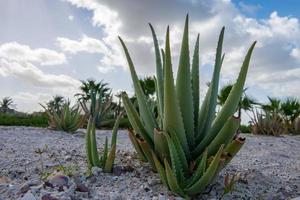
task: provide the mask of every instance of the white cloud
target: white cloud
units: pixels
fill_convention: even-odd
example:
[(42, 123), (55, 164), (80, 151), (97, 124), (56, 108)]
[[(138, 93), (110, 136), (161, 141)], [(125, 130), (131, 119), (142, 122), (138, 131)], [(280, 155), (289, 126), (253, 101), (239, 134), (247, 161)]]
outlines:
[[(176, 68), (178, 61), (178, 54), (180, 47), (180, 41), (182, 36), (183, 18), (187, 11), (190, 15), (190, 49), (194, 47), (193, 43), (197, 34), (200, 33), (200, 52), (202, 64), (209, 65), (213, 65), (218, 34), (222, 26), (226, 25), (224, 44), (225, 60), (221, 75), (227, 80), (234, 80), (240, 68), (247, 50), (253, 41), (258, 40), (251, 64), (247, 83), (253, 87), (260, 87), (261, 82), (263, 81), (260, 77), (264, 75), (268, 76), (269, 82), (264, 82), (264, 88), (268, 88), (269, 95), (277, 93), (274, 88), (268, 86), (274, 83), (279, 84), (277, 81), (284, 83), (286, 91), (289, 91), (288, 86), (294, 76), (289, 72), (299, 68), (300, 52), (300, 26), (298, 18), (287, 16), (281, 16), (275, 11), (271, 13), (267, 19), (257, 19), (244, 16), (239, 9), (253, 15), (260, 9), (260, 5), (249, 5), (241, 2), (238, 7), (230, 1), (205, 0), (203, 1), (173, 1), (169, 0), (163, 1), (123, 1), (119, 2), (106, 0), (65, 0), (78, 7), (89, 10), (93, 12), (92, 25), (101, 27), (104, 33), (102, 40), (110, 50), (108, 56), (104, 55), (102, 62), (106, 61), (106, 65), (119, 65), (127, 67), (127, 63), (118, 61), (124, 57), (115, 35), (119, 34), (124, 37), (138, 72), (144, 74), (154, 73), (155, 63), (153, 52), (153, 46), (151, 42), (151, 35), (146, 23), (150, 21), (156, 28), (159, 42), (163, 48), (164, 31), (168, 23), (170, 24), (173, 61), (174, 70), (176, 73)], [(278, 80), (273, 76), (269, 76), (271, 74), (284, 72), (286, 78)], [(168, 12), (164, 11), (168, 8)]]
[(56, 88), (76, 88), (80, 85), (80, 81), (77, 80), (69, 76), (61, 74), (57, 75), (53, 74), (47, 74), (43, 72), (38, 68), (32, 64), (28, 62), (21, 62), (21, 63), (14, 61), (12, 61), (2, 58), (0, 60), (0, 74), (4, 77), (12, 76), (17, 78), (35, 87)]
[(125, 64), (125, 60), (123, 56), (120, 56), (122, 52), (121, 51), (119, 47), (117, 49), (116, 47), (112, 45), (108, 45), (106, 41), (104, 40), (100, 40), (84, 35), (79, 41), (68, 39), (70, 38), (58, 37), (57, 40), (58, 44), (63, 51), (66, 52), (73, 54), (76, 54), (80, 52), (95, 53), (97, 53), (102, 54), (102, 58), (101, 58), (99, 66), (96, 68), (98, 69), (100, 73), (107, 73), (114, 70), (116, 65), (117, 66), (126, 66)]
[(73, 15), (69, 15), (68, 18), (71, 22), (72, 21), (74, 20), (74, 16)]
[(33, 62), (42, 65), (58, 65), (63, 64), (67, 62), (65, 55), (62, 53), (57, 52), (53, 50), (42, 48), (33, 49), (26, 45), (23, 45), (16, 42), (11, 42), (9, 43), (5, 43), (0, 46), (0, 58), (4, 58), (11, 61), (26, 62)]
[(57, 40), (58, 44), (63, 51), (75, 54), (79, 52), (98, 53), (103, 53), (101, 54), (108, 53), (109, 53), (110, 50), (109, 49), (103, 42), (97, 39), (89, 37), (85, 35), (78, 41), (69, 39), (70, 38), (58, 37)]
[(293, 48), (290, 53), (291, 56), (300, 62), (300, 52), (299, 48)]
[(69, 91), (69, 89), (67, 90), (60, 90), (54, 89), (56, 90), (48, 90), (45, 92), (18, 92), (12, 95), (11, 96), (13, 100), (16, 105), (17, 110), (19, 111), (26, 112), (41, 111), (45, 110), (38, 104), (42, 104), (44, 105), (56, 95), (60, 95), (66, 98), (67, 99), (74, 100), (70, 102), (73, 106), (75, 103), (73, 96), (74, 97), (75, 92), (77, 93), (78, 91), (72, 91), (74, 90)]
[(115, 70), (115, 68), (111, 66), (112, 67), (108, 66), (104, 67), (102, 66), (98, 66), (97, 68), (100, 73), (106, 74), (107, 73)]

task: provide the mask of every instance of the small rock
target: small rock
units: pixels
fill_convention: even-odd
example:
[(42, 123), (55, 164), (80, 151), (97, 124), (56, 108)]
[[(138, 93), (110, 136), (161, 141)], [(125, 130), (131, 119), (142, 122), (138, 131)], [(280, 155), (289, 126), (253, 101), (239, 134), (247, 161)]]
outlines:
[(86, 177), (85, 176), (77, 175), (73, 177), (74, 182), (77, 184), (81, 183), (86, 180)]
[(39, 192), (43, 186), (43, 184), (42, 184), (35, 186), (31, 186), (30, 189), (33, 194), (35, 194)]
[(36, 199), (33, 194), (29, 191), (19, 200), (36, 200)]
[(134, 167), (130, 165), (125, 165), (127, 166), (123, 166), (122, 169), (123, 172), (133, 172), (134, 171)]
[(120, 176), (122, 173), (122, 167), (120, 166), (117, 166), (113, 167), (113, 175), (118, 176)]
[(97, 182), (97, 178), (94, 176), (93, 176), (88, 179), (91, 184), (92, 182), (92, 184)]
[(12, 182), (11, 179), (5, 176), (0, 176), (0, 184), (8, 184)]
[(96, 176), (100, 175), (103, 170), (101, 168), (97, 167), (92, 167), (91, 171), (94, 176)]
[(68, 155), (65, 157), (65, 161), (71, 161), (72, 160), (72, 156)]
[(52, 186), (61, 188), (66, 187), (68, 187), (69, 181), (69, 177), (62, 175), (56, 175), (54, 176), (49, 179), (49, 183), (53, 185)]
[(19, 194), (25, 193), (29, 191), (30, 190), (30, 186), (29, 185), (25, 183), (25, 184), (22, 185), (20, 189)]
[(32, 180), (25, 182), (21, 187), (19, 193), (25, 193), (29, 190), (30, 190), (31, 185), (32, 186), (36, 186), (41, 184), (41, 181), (37, 180)]
[(56, 198), (51, 196), (50, 194), (46, 194), (42, 196), (41, 200), (60, 200)]
[(87, 188), (84, 184), (80, 183), (76, 185), (76, 187), (75, 191), (82, 192), (89, 192), (88, 186)]
[(161, 184), (162, 183), (160, 179), (150, 178), (151, 179), (147, 179), (149, 180), (147, 181), (149, 185), (150, 186), (154, 186), (158, 184)]

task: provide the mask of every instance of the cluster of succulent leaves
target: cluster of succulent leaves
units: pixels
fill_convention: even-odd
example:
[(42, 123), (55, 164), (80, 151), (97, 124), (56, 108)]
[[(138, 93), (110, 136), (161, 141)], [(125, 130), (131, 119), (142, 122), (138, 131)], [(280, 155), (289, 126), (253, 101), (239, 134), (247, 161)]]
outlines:
[[(115, 158), (116, 150), (117, 133), (120, 121), (122, 114), (120, 114), (117, 118), (113, 128), (111, 141), (110, 148), (108, 144), (108, 139), (106, 136), (103, 153), (99, 156), (97, 145), (96, 136), (96, 120), (100, 123), (101, 117), (103, 113), (104, 113), (108, 106), (107, 101), (103, 101), (103, 92), (95, 90), (91, 90), (90, 97), (90, 109), (85, 111), (88, 112), (89, 118), (87, 127), (86, 138), (86, 149), (88, 164), (89, 168), (94, 167), (101, 167), (104, 172), (111, 172), (112, 170)], [(85, 104), (81, 104), (84, 105), (86, 110), (87, 108)]]
[(255, 134), (273, 135), (277, 136), (279, 135), (288, 133), (293, 134), (300, 134), (299, 130), (300, 126), (300, 103), (297, 99), (293, 98), (287, 98), (284, 100), (282, 100), (275, 98), (268, 97), (269, 102), (265, 104), (260, 104), (261, 112), (253, 111), (252, 120), (251, 119), (252, 128), (252, 132)]
[(79, 129), (80, 128), (81, 128), (85, 120), (85, 117), (81, 115), (80, 109), (78, 105), (76, 106), (70, 106), (70, 102), (64, 102), (59, 109), (51, 109), (48, 107), (41, 105), (45, 110), (48, 116), (48, 123), (51, 129), (64, 131), (68, 132), (73, 133)]
[(158, 172), (163, 182), (170, 190), (179, 195), (186, 198), (200, 193), (214, 180), (218, 173), (232, 158), (239, 150), (244, 143), (244, 138), (234, 137), (240, 123), (240, 119), (233, 116), (236, 111), (241, 98), (251, 56), (255, 43), (255, 41), (248, 51), (235, 84), (234, 84), (226, 101), (219, 112), (215, 113), (216, 108), (221, 67), (224, 59), (222, 52), (222, 48), (224, 35), (224, 27), (221, 31), (218, 42), (213, 76), (205, 97), (200, 108), (199, 79), (199, 34), (196, 41), (192, 63), (190, 65), (188, 26), (188, 15), (185, 23), (176, 82), (174, 83), (171, 59), (171, 54), (169, 32), (169, 27), (167, 30), (164, 50), (160, 50), (157, 38), (154, 30), (150, 23), (153, 38), (156, 60), (156, 73), (155, 84), (158, 113), (157, 118), (151, 110), (148, 102), (142, 90), (135, 68), (125, 44), (121, 38), (120, 38), (129, 66), (137, 99), (139, 112), (137, 111), (125, 92), (122, 95), (123, 104), (125, 108), (128, 118), (132, 126), (133, 130), (129, 131), (129, 136), (141, 159), (149, 162), (153, 169)]

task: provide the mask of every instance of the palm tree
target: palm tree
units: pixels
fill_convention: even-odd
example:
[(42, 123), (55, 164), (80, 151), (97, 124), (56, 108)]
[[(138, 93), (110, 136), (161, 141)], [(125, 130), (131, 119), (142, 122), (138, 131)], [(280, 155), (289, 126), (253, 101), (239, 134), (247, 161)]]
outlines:
[[(103, 79), (99, 82), (96, 81), (92, 79), (88, 79), (87, 81), (82, 81), (81, 80), (82, 84), (80, 87), (81, 93), (76, 94), (78, 101), (86, 115), (88, 116), (93, 115), (95, 115), (96, 126), (99, 128), (101, 127), (101, 123), (103, 119), (107, 119), (108, 118), (113, 117), (113, 114), (111, 115), (113, 107), (116, 105), (112, 103), (112, 101), (111, 88), (108, 87), (108, 83), (103, 82)], [(97, 113), (94, 113), (96, 108), (94, 104), (95, 104), (96, 101), (98, 105), (100, 105), (104, 107), (100, 109), (101, 111), (101, 115)]]
[(282, 113), (287, 120), (293, 123), (295, 120), (300, 114), (300, 102), (295, 98), (287, 98), (281, 105), (281, 109)]
[(60, 113), (61, 110), (64, 104), (65, 102), (66, 104), (66, 101), (64, 97), (59, 95), (57, 95), (53, 96), (53, 99), (51, 100), (46, 104), (49, 111), (52, 112)]
[(13, 109), (9, 108), (15, 106), (13, 103), (13, 99), (10, 97), (5, 97), (1, 100), (0, 105), (0, 111), (4, 113), (6, 113), (11, 110)]
[(280, 110), (282, 114), (282, 118), (284, 119), (285, 124), (290, 132), (294, 132), (294, 126), (293, 126), (296, 120), (300, 114), (300, 102), (295, 98), (287, 98), (286, 100), (281, 103), (281, 107)]
[(293, 126), (296, 120), (300, 115), (300, 101), (295, 98), (287, 98), (283, 101), (279, 99), (275, 98), (268, 97), (269, 101), (267, 104), (262, 104), (261, 107), (264, 111), (265, 113), (269, 112), (269, 113), (278, 115), (281, 119), (289, 132), (295, 132), (294, 128)]
[(95, 91), (96, 92), (100, 94), (101, 93), (103, 97), (107, 97), (110, 95), (111, 91), (112, 90), (108, 87), (108, 83), (104, 83), (102, 79), (100, 82), (96, 82), (96, 81), (92, 79), (88, 79), (87, 81), (81, 81), (82, 85), (80, 87), (81, 93), (78, 93), (74, 96), (78, 96), (78, 100), (81, 101), (83, 101), (82, 100), (86, 102), (86, 101), (90, 100), (91, 96), (91, 92)]
[(268, 100), (270, 101), (266, 104), (261, 104), (261, 107), (265, 112), (278, 113), (280, 112), (282, 103), (280, 99), (272, 97), (269, 97), (268, 95)]
[[(254, 105), (258, 104), (255, 99), (246, 95), (245, 92), (247, 89), (247, 87), (244, 91), (244, 93), (242, 96), (238, 105), (237, 112), (238, 110), (238, 115), (237, 117), (241, 118), (241, 114), (242, 110), (247, 111), (251, 110), (252, 109)], [(221, 89), (218, 96), (218, 103), (220, 106), (224, 105), (226, 101), (233, 86), (232, 84), (228, 84), (221, 88)]]
[(155, 94), (156, 91), (155, 86), (155, 79), (152, 77), (145, 77), (144, 79), (140, 79), (140, 84), (144, 93), (147, 97), (149, 97)]

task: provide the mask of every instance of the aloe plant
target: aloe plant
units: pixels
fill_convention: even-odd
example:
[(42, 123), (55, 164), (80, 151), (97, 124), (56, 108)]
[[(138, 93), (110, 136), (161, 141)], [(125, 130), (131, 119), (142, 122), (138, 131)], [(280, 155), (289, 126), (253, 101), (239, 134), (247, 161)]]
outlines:
[(103, 93), (93, 90), (90, 95), (91, 99), (91, 103), (89, 112), (89, 118), (87, 127), (86, 138), (86, 148), (88, 167), (90, 168), (96, 166), (102, 168), (104, 172), (110, 172), (112, 171), (115, 158), (116, 150), (117, 133), (122, 113), (118, 116), (115, 123), (113, 128), (111, 141), (110, 148), (108, 145), (108, 139), (106, 136), (103, 153), (100, 157), (98, 151), (96, 137), (96, 120), (101, 119), (101, 114), (107, 109), (108, 105), (107, 103), (102, 101), (101, 95), (103, 95)]
[(85, 117), (81, 115), (80, 111), (79, 106), (75, 106), (71, 107), (70, 102), (66, 102), (61, 106), (62, 108), (58, 110), (52, 110), (41, 104), (40, 104), (45, 110), (49, 118), (48, 123), (51, 129), (64, 131), (68, 132), (73, 133), (79, 129), (83, 124), (85, 120)]
[[(108, 84), (103, 81), (97, 82), (91, 79), (86, 80), (88, 81), (82, 81), (82, 85), (80, 87), (81, 93), (78, 93), (74, 95), (78, 98), (78, 101), (87, 116), (92, 115), (95, 117), (96, 128), (100, 128), (102, 124), (104, 118), (108, 118), (107, 117), (112, 108), (113, 104), (112, 99), (111, 90), (108, 86)], [(95, 109), (98, 105), (99, 108)]]
[(253, 43), (246, 56), (237, 79), (226, 101), (219, 112), (215, 113), (216, 109), (221, 66), (224, 59), (222, 48), (225, 28), (223, 27), (220, 34), (217, 49), (213, 76), (212, 80), (200, 109), (199, 96), (199, 34), (196, 42), (192, 62), (190, 62), (189, 47), (188, 20), (188, 16), (186, 17), (181, 49), (176, 84), (174, 82), (171, 59), (171, 54), (169, 32), (169, 27), (167, 30), (164, 50), (160, 50), (155, 32), (151, 24), (150, 25), (153, 38), (156, 60), (156, 77), (155, 81), (156, 89), (158, 113), (158, 117), (155, 118), (142, 91), (135, 68), (127, 48), (123, 40), (119, 38), (125, 53), (128, 63), (138, 103), (139, 113), (135, 110), (126, 93), (122, 94), (123, 103), (128, 117), (133, 129), (129, 132), (129, 136), (141, 159), (147, 160), (154, 170), (158, 172), (163, 182), (170, 190), (179, 195), (186, 198), (201, 193), (215, 178), (218, 173), (232, 158), (239, 150), (244, 143), (244, 139), (239, 137), (233, 137), (239, 125), (240, 119), (233, 116), (237, 109), (242, 94), (245, 81), (252, 52), (256, 42)]

